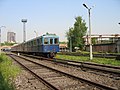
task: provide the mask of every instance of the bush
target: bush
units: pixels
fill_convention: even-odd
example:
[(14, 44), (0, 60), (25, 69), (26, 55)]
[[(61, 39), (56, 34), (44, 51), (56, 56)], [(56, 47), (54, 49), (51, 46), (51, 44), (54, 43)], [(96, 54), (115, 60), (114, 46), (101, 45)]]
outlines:
[(13, 84), (12, 81), (17, 75), (20, 71), (20, 69), (16, 66), (13, 65), (11, 60), (10, 59), (10, 58), (3, 54), (1, 54), (0, 57), (0, 90), (14, 90)]

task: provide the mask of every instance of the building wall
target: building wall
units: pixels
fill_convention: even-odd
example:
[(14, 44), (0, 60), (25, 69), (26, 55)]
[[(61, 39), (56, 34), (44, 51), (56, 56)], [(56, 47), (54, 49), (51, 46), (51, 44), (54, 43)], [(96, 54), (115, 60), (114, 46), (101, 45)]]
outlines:
[[(117, 52), (117, 48), (116, 43), (110, 43), (108, 44), (98, 44), (92, 45), (92, 48), (93, 52), (109, 52), (114, 53), (112, 52)], [(86, 45), (86, 49), (85, 47), (86, 51), (89, 51), (89, 45)]]
[(15, 36), (17, 35), (13, 32), (8, 32), (7, 35), (7, 42), (12, 42), (10, 43), (15, 42), (16, 42)]
[(117, 52), (120, 53), (120, 40), (117, 41), (117, 47), (116, 45), (117, 49)]
[(66, 51), (64, 52), (68, 51), (68, 49), (67, 44), (59, 44), (60, 51), (62, 52)]

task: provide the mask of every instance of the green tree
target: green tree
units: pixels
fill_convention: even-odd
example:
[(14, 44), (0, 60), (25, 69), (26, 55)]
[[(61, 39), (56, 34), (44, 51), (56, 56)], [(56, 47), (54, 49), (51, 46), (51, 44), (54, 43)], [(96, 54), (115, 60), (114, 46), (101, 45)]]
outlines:
[(97, 38), (92, 38), (91, 41), (92, 39), (92, 44), (97, 44)]
[(69, 32), (66, 32), (66, 35), (68, 42), (67, 44), (70, 49), (70, 41), (72, 45), (71, 46), (73, 51), (73, 45), (72, 41), (74, 41), (74, 37), (73, 32), (74, 31), (73, 27), (70, 27), (69, 30)]
[(62, 42), (58, 42), (61, 44), (66, 44), (66, 42), (64, 41)]
[(78, 47), (82, 50), (84, 45), (84, 41), (83, 36), (86, 35), (87, 28), (86, 25), (85, 20), (83, 20), (81, 16), (79, 16), (75, 18), (75, 20), (74, 27), (69, 28), (69, 30), (66, 34), (68, 41), (68, 48), (70, 45), (70, 38), (72, 42), (72, 49), (75, 49), (73, 48)]

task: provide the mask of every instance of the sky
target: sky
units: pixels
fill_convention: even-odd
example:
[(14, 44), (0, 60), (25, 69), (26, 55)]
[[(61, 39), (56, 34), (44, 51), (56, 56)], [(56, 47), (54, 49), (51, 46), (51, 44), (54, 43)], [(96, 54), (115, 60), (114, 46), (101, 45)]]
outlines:
[(36, 32), (35, 34), (36, 31), (39, 37), (47, 32), (50, 33), (54, 33), (60, 37), (60, 41), (67, 41), (66, 36), (65, 36), (67, 31), (69, 30), (69, 27), (73, 27), (75, 21), (75, 17), (80, 16), (81, 16), (83, 20), (85, 20), (87, 28), (89, 23), (88, 16), (88, 10), (83, 6), (84, 2), (87, 6), (92, 8), (91, 11), (91, 22), (92, 34), (120, 34), (120, 25), (118, 24), (120, 21), (120, 0), (0, 0), (0, 27), (3, 26), (7, 27), (6, 28), (2, 27), (1, 30), (1, 40), (2, 42), (7, 41), (7, 33), (8, 31), (15, 32), (16, 34), (16, 41), (20, 43), (23, 42), (23, 23), (20, 21), (23, 19), (27, 19), (26, 28), (26, 40), (29, 40), (36, 37)]

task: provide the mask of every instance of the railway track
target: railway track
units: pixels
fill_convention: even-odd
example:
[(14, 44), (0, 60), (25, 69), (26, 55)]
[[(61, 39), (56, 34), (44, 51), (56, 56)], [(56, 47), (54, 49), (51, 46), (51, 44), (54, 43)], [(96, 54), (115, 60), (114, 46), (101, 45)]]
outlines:
[(106, 65), (93, 63), (87, 62), (73, 61), (69, 60), (59, 59), (56, 58), (56, 59), (59, 63), (60, 60), (60, 63), (64, 63), (78, 67), (90, 69), (102, 71), (114, 74), (120, 75), (120, 66), (116, 66)]
[[(118, 86), (117, 84), (118, 88), (120, 88), (119, 85), (120, 87), (120, 81), (119, 83), (120, 79), (120, 73), (119, 75), (120, 71), (119, 67), (120, 69), (120, 67), (107, 65), (101, 65), (93, 63), (78, 62), (74, 61), (67, 60), (55, 59), (56, 60), (51, 59), (51, 60), (47, 58), (44, 58), (45, 61), (45, 59), (51, 62), (54, 62), (59, 63), (59, 66), (62, 62), (62, 64), (67, 65), (68, 68), (68, 66), (72, 67), (70, 66), (77, 67), (76, 70), (78, 68), (79, 69), (80, 68), (79, 72), (80, 70), (81, 72), (81, 70), (88, 73), (85, 74), (93, 73), (91, 74), (94, 74), (99, 75), (104, 77), (114, 79), (112, 80), (117, 80), (117, 81), (119, 84)], [(43, 59), (43, 57), (31, 56), (30, 54), (29, 57), (40, 59)]]
[(93, 73), (97, 75), (99, 75), (111, 78), (116, 80), (120, 80), (120, 66), (116, 66), (106, 65), (93, 63), (76, 61), (67, 60), (54, 58), (54, 61), (52, 58), (51, 60), (47, 58), (41, 57), (30, 55), (22, 54), (25, 56), (27, 56), (33, 58), (42, 59), (50, 61), (56, 62), (60, 64), (62, 64), (60, 63), (67, 65), (65, 64), (76, 67), (81, 68), (81, 70), (85, 71), (83, 72)]
[[(24, 63), (23, 65), (24, 62), (23, 61), (21, 62), (16, 59), (20, 59), (19, 58), (15, 58), (12, 54), (8, 55), (19, 64), (28, 71), (37, 79), (47, 86), (49, 89), (47, 89), (47, 90), (51, 89), (49, 90), (56, 90), (58, 89), (43, 79), (38, 75), (35, 73), (29, 68), (28, 69), (29, 65), (27, 67)], [(31, 66), (32, 68), (35, 67), (35, 66)], [(36, 66), (36, 67), (37, 67), (38, 66)]]
[(118, 66), (105, 65), (101, 64), (92, 63), (84, 62), (73, 61), (67, 60), (57, 59), (58, 61), (58, 63), (68, 64), (69, 65), (81, 68), (81, 70), (85, 71), (86, 72), (97, 74), (99, 75), (108, 77), (116, 80), (120, 80), (120, 67)]
[(86, 62), (77, 61), (69, 60), (62, 59), (56, 58), (52, 59), (41, 57), (30, 55), (22, 54), (25, 56), (31, 57), (32, 58), (41, 59), (50, 60), (54, 62), (65, 64), (73, 66), (82, 68), (83, 70), (83, 68), (95, 70), (102, 71), (106, 73), (114, 74), (119, 76), (120, 78), (120, 66), (116, 66), (106, 65), (94, 63)]
[[(66, 84), (65, 84), (66, 86), (64, 86), (64, 84), (61, 84), (61, 87), (60, 84), (58, 86), (57, 85), (53, 85), (53, 86), (57, 86), (56, 89), (58, 89), (61, 90), (62, 89), (62, 90), (67, 88), (70, 88), (71, 87), (72, 89), (75, 89), (73, 87), (77, 87), (78, 88), (78, 90), (82, 87), (89, 88), (90, 89), (92, 88), (94, 89), (94, 88), (101, 89), (102, 88), (102, 89), (117, 90), (117, 88), (114, 87), (106, 86), (106, 85), (104, 85), (92, 81), (81, 78), (76, 76), (77, 76), (71, 75), (70, 74), (63, 71), (58, 71), (59, 70), (54, 69), (44, 65), (41, 65), (35, 62), (31, 61), (33, 63), (37, 64), (38, 65), (42, 66), (42, 67), (45, 67), (50, 69), (55, 70), (54, 72), (57, 72), (57, 74), (54, 73), (54, 75), (52, 74), (53, 76), (51, 76), (51, 74), (50, 74), (52, 71), (50, 71), (50, 73), (49, 73), (49, 70), (47, 70), (47, 75), (42, 75), (45, 76), (44, 78), (48, 78), (47, 81), (50, 79), (53, 80), (54, 83), (58, 83), (58, 81), (61, 83), (61, 78), (60, 81), (59, 80), (57, 80), (57, 78), (54, 79), (52, 79), (52, 77), (57, 77), (57, 76), (55, 76), (55, 75), (58, 75), (59, 77), (64, 77), (64, 78), (62, 78), (62, 80), (66, 80), (66, 81), (62, 81), (62, 82), (66, 82)], [(28, 59), (22, 57), (22, 59), (24, 59), (28, 61)], [(70, 82), (75, 82), (75, 85), (73, 83), (70, 84)], [(58, 75), (58, 72), (61, 73), (60, 75)], [(38, 68), (36, 72), (38, 72)], [(50, 77), (46, 77), (50, 75)], [(68, 77), (71, 77), (71, 78), (68, 78)], [(68, 83), (67, 83), (67, 80), (68, 80)], [(45, 73), (44, 71), (43, 73)], [(57, 82), (54, 82), (57, 81)], [(92, 83), (92, 86), (91, 86)], [(62, 74), (62, 76), (61, 75)], [(66, 76), (68, 76), (66, 77)], [(84, 82), (84, 84), (83, 83)], [(87, 82), (87, 84), (86, 83)], [(67, 78), (68, 78), (68, 79)], [(55, 80), (55, 81), (54, 80)], [(64, 86), (64, 87), (63, 87)], [(87, 87), (86, 87), (87, 86)]]

